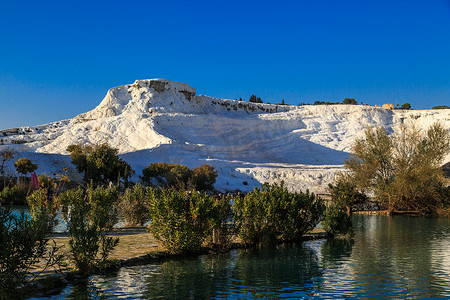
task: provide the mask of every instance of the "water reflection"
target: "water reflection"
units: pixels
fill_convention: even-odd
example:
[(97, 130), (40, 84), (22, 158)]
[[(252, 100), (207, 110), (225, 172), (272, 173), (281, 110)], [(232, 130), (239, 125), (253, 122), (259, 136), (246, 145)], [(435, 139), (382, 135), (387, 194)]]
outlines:
[(335, 239), (312, 241), (297, 245), (284, 245), (274, 249), (250, 250), (236, 250), (220, 255), (206, 255), (175, 260), (142, 266), (122, 268), (117, 275), (112, 277), (96, 276), (92, 277), (87, 285), (69, 287), (59, 296), (74, 299), (101, 299), (105, 297), (136, 299), (144, 298), (169, 299), (205, 299), (236, 298), (240, 299), (281, 298), (363, 298), (367, 299), (380, 298), (412, 299), (421, 298), (447, 298), (450, 294), (450, 219), (442, 219), (398, 216), (354, 216), (355, 234), (354, 239)]

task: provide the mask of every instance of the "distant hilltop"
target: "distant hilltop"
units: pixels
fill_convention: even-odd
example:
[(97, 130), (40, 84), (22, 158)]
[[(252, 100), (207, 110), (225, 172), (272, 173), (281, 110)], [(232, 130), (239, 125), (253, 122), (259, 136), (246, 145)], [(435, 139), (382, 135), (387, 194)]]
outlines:
[[(72, 144), (94, 144), (107, 143), (118, 149), (120, 154), (136, 171), (136, 181), (144, 167), (154, 162), (180, 163), (192, 168), (206, 163), (214, 166), (219, 174), (215, 187), (220, 190), (249, 190), (263, 182), (279, 182), (283, 180), (291, 190), (310, 190), (318, 193), (325, 192), (328, 184), (333, 180), (335, 171), (342, 170), (343, 162), (348, 156), (352, 143), (369, 126), (382, 126), (393, 132), (401, 123), (423, 129), (437, 121), (450, 129), (450, 109), (430, 110), (393, 110), (364, 105), (314, 105), (298, 106), (258, 103), (217, 98), (196, 94), (196, 90), (187, 84), (163, 79), (147, 79), (110, 89), (101, 103), (95, 109), (72, 118), (43, 125), (0, 130), (0, 150), (6, 147), (13, 148), (19, 157), (28, 157), (39, 165), (38, 173), (58, 174), (67, 166), (71, 178), (76, 180), (81, 178), (70, 161), (66, 148)], [(9, 166), (12, 173), (14, 168)]]

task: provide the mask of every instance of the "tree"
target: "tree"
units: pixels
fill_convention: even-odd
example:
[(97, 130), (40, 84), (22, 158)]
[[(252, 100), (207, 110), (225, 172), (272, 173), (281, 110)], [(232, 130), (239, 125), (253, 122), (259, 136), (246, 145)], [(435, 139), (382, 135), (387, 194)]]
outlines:
[(403, 109), (407, 110), (411, 109), (411, 105), (409, 103), (405, 103), (401, 105), (401, 109)]
[(211, 165), (205, 164), (200, 167), (193, 170), (193, 174), (192, 175), (193, 179), (193, 183), (194, 183), (197, 189), (202, 190), (212, 189), (218, 175), (214, 168)]
[(14, 150), (7, 148), (1, 151), (0, 152), (0, 172), (1, 176), (5, 177), (5, 163), (13, 158), (15, 153)]
[(258, 96), (252, 94), (249, 99), (249, 102), (256, 103), (263, 103), (263, 102), (260, 97), (256, 97)]
[(353, 98), (346, 98), (343, 100), (343, 104), (357, 105), (358, 104), (356, 100)]
[(364, 137), (356, 140), (352, 148), (352, 157), (345, 162), (345, 167), (351, 171), (356, 185), (361, 189), (373, 192), (377, 200), (389, 210), (409, 210), (424, 214), (436, 212), (442, 204), (442, 171), (440, 167), (442, 161), (450, 150), (450, 133), (442, 125), (435, 123), (425, 132), (420, 132), (416, 129), (403, 127), (397, 133), (388, 135), (385, 129), (379, 127), (366, 129)]
[(27, 158), (19, 158), (14, 164), (16, 171), (24, 176), (26, 176), (27, 173), (30, 173), (34, 171), (38, 168), (37, 164), (33, 164), (31, 160)]
[(96, 182), (109, 181), (114, 181), (121, 177), (126, 181), (134, 174), (134, 170), (130, 166), (130, 165), (118, 156), (118, 149), (113, 148), (105, 143), (103, 144), (94, 146), (86, 145), (85, 146), (79, 145), (71, 145), (66, 149), (70, 154), (71, 161), (76, 167), (79, 172), (84, 172), (84, 180), (92, 180)]

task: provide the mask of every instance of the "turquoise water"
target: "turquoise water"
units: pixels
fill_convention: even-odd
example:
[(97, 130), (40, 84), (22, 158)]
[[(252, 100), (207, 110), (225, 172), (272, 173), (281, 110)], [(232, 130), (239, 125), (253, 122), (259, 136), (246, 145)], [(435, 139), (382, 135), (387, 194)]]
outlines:
[(158, 299), (294, 299), (300, 298), (315, 299), (363, 299), (386, 298), (409, 299), (450, 299), (450, 220), (418, 217), (394, 216), (354, 216), (355, 236), (353, 240), (333, 239), (307, 242), (297, 245), (280, 246), (275, 249), (251, 250), (236, 250), (220, 255), (207, 255), (140, 266), (123, 268), (114, 276), (92, 276), (86, 284), (68, 286), (62, 293), (53, 298), (84, 299), (122, 298), (133, 299), (145, 298)]

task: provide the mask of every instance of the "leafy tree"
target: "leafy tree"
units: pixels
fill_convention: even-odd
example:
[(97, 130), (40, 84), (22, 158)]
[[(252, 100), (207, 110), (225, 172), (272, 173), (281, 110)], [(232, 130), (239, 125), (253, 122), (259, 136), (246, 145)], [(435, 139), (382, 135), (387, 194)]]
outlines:
[(377, 200), (390, 210), (410, 210), (425, 214), (437, 211), (442, 204), (442, 171), (440, 166), (444, 158), (450, 150), (450, 133), (442, 125), (435, 123), (425, 132), (420, 132), (414, 128), (402, 127), (400, 131), (395, 134), (388, 135), (386, 131), (380, 127), (367, 129), (363, 138), (357, 139), (352, 147), (352, 157), (345, 162), (345, 167), (352, 172), (355, 183), (359, 188), (373, 192)]
[(88, 145), (84, 146), (80, 145), (71, 145), (66, 149), (70, 154), (72, 162), (77, 168), (78, 172), (84, 172), (84, 178), (86, 181), (91, 180), (98, 182), (114, 181), (121, 177), (126, 181), (134, 174), (134, 170), (130, 166), (130, 165), (118, 156), (118, 150), (106, 144), (102, 144), (100, 145), (92, 146)]
[(7, 148), (0, 151), (0, 174), (3, 178), (5, 175), (5, 166), (6, 162), (12, 160), (15, 154), (14, 150)]
[(343, 104), (357, 105), (358, 104), (356, 100), (353, 98), (346, 98), (343, 100)]
[(407, 110), (411, 109), (411, 105), (409, 103), (405, 103), (401, 105), (401, 109), (403, 109)]
[(440, 106), (435, 106), (431, 109), (450, 109), (450, 106), (442, 105), (438, 105)]
[(14, 164), (16, 171), (24, 176), (28, 173), (30, 173), (34, 171), (38, 168), (37, 164), (33, 164), (31, 160), (27, 158), (19, 158)]
[(195, 168), (192, 175), (193, 181), (197, 189), (202, 190), (210, 190), (212, 189), (218, 175), (214, 168), (214, 167), (211, 166), (207, 164), (205, 164), (198, 168)]
[(146, 189), (142, 185), (138, 184), (131, 188), (126, 189), (122, 196), (119, 204), (123, 215), (128, 225), (133, 226), (140, 225), (144, 225), (148, 221), (150, 217), (149, 212), (149, 207), (148, 202), (146, 196)]

